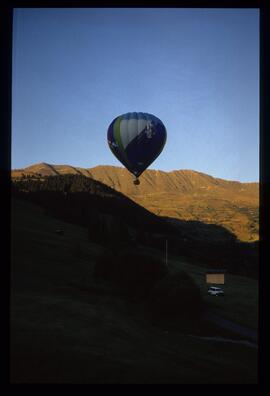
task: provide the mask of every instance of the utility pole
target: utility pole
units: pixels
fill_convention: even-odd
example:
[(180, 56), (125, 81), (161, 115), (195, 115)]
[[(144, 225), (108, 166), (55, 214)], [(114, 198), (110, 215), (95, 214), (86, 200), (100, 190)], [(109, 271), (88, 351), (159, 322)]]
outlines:
[(168, 265), (168, 241), (166, 238), (165, 256), (165, 261), (167, 267)]

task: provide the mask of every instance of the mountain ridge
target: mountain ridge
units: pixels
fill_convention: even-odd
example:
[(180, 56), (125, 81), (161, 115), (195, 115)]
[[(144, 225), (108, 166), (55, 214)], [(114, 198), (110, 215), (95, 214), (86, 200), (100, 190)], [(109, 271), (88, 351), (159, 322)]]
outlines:
[[(51, 164), (44, 162), (34, 164), (30, 165), (24, 168), (16, 168), (12, 169), (12, 176), (15, 177), (20, 174), (25, 173), (29, 174), (36, 173), (38, 169), (47, 167), (52, 169), (52, 173), (54, 173), (54, 170), (58, 168), (63, 170), (67, 168), (73, 170), (78, 173), (82, 170), (88, 171), (89, 170), (95, 170), (100, 168), (105, 169), (105, 168), (112, 169), (122, 170), (126, 172), (131, 176), (131, 174), (124, 168), (120, 166), (112, 165), (97, 165), (93, 167), (89, 168), (85, 168), (71, 165), (67, 164)], [(148, 169), (143, 173), (153, 172), (157, 172), (163, 174), (172, 174), (180, 172), (190, 174), (195, 174), (199, 175), (206, 176), (213, 179), (226, 182), (233, 183), (248, 185), (254, 184), (255, 186), (260, 183), (255, 181), (247, 182), (243, 182), (236, 180), (226, 179), (218, 177), (213, 176), (209, 174), (191, 169), (174, 169), (170, 171), (166, 171), (158, 169)]]

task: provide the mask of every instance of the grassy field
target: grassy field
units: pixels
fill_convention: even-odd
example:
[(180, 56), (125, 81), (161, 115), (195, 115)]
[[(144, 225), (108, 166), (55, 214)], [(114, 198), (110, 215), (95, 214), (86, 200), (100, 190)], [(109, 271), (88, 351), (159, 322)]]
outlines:
[[(141, 315), (135, 304), (125, 301), (114, 288), (104, 282), (95, 280), (92, 275), (95, 262), (102, 249), (99, 245), (89, 242), (87, 232), (84, 228), (61, 222), (45, 214), (42, 208), (24, 202), (14, 201), (12, 207), (12, 272), (10, 318), (11, 342), (10, 346), (11, 376), (11, 383), (181, 383), (257, 383), (257, 350), (245, 345), (199, 339), (184, 335), (175, 330), (166, 330), (154, 324)], [(228, 276), (225, 289), (226, 297), (222, 300), (217, 298), (213, 304), (215, 309), (230, 318), (239, 318), (238, 322), (255, 328), (256, 294), (256, 282), (248, 279)], [(203, 270), (182, 260), (174, 258), (170, 260), (171, 270), (182, 268), (190, 272), (205, 292)], [(58, 235), (55, 229), (63, 229), (64, 235)], [(249, 301), (251, 305), (249, 313), (247, 308)]]

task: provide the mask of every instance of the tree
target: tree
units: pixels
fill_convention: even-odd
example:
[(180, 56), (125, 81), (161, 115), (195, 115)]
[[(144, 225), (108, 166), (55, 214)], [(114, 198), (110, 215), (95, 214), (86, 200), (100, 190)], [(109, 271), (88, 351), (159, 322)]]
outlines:
[(131, 299), (144, 298), (149, 295), (154, 286), (163, 278), (167, 275), (168, 270), (164, 263), (160, 260), (151, 256), (129, 250), (130, 251), (123, 251), (119, 249), (108, 249), (102, 253), (96, 264), (94, 272), (95, 276), (102, 278), (113, 283), (127, 296), (133, 298)]
[(201, 294), (200, 289), (192, 277), (185, 272), (181, 271), (167, 276), (160, 281), (153, 290), (148, 302), (150, 308), (154, 315), (165, 320), (182, 321), (182, 322), (188, 319), (197, 319), (201, 317), (204, 307), (203, 300)]

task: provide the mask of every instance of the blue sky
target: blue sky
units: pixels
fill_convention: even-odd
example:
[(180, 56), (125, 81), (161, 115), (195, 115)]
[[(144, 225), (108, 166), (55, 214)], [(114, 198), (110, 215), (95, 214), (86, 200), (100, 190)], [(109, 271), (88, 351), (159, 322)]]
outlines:
[(259, 9), (200, 9), (118, 8), (28, 9), (15, 9), (14, 15), (13, 56), (12, 159), (12, 168), (21, 168), (40, 162), (55, 164), (68, 164), (87, 168), (99, 165), (111, 165), (122, 166), (109, 150), (106, 139), (108, 126), (115, 117), (126, 112), (139, 111), (154, 114), (163, 121), (167, 130), (167, 142), (161, 154), (149, 168), (168, 171), (178, 169), (191, 169), (226, 179), (247, 182), (259, 180)]

